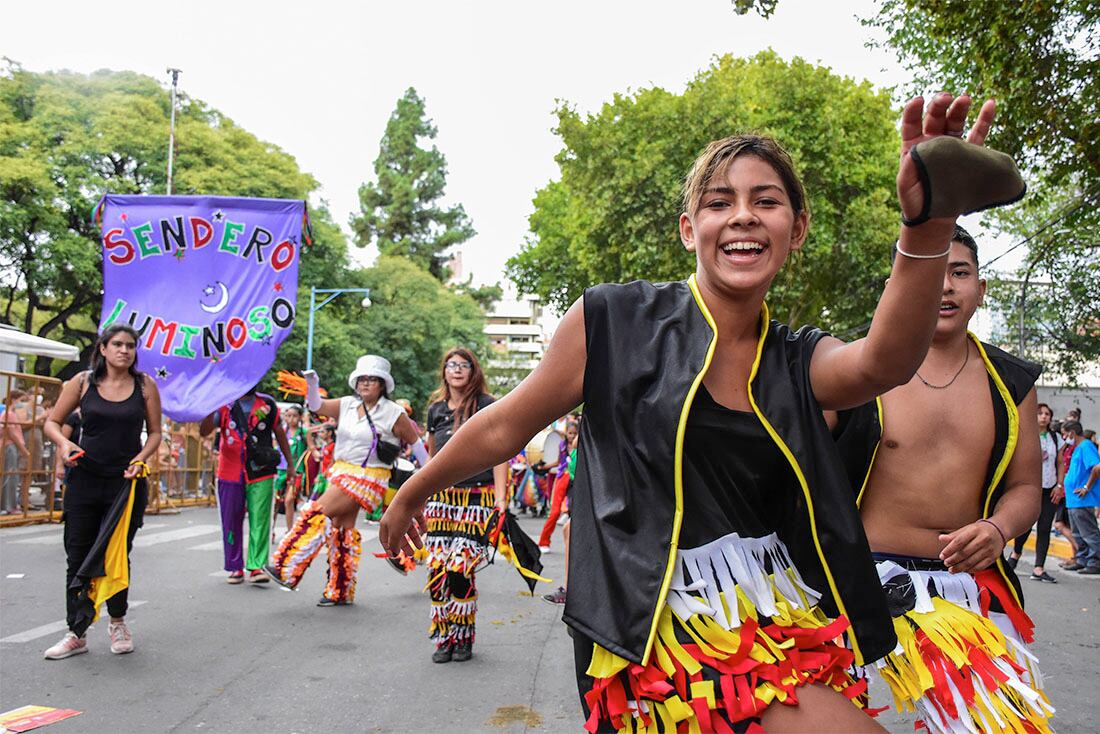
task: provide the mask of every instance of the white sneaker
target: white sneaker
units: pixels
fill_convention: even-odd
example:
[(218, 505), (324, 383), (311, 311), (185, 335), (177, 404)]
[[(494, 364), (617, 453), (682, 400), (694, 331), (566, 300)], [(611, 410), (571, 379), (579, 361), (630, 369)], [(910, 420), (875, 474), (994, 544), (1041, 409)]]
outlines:
[(58, 660), (67, 658), (76, 655), (88, 652), (87, 643), (85, 638), (77, 637), (74, 633), (70, 631), (57, 643), (45, 651), (44, 655), (44, 659)]
[(124, 621), (119, 623), (111, 622), (109, 625), (109, 634), (111, 642), (110, 650), (114, 654), (125, 654), (133, 652), (134, 648), (131, 634)]
[(551, 552), (551, 547), (549, 546), (539, 546), (539, 549), (542, 554), (547, 554)]

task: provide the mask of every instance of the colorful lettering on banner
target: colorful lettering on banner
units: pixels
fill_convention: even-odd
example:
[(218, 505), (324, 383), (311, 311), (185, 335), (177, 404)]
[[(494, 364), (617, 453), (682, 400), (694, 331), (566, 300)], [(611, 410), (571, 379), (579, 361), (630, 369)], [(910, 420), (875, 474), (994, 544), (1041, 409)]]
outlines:
[(139, 368), (157, 379), (165, 415), (180, 421), (195, 421), (246, 392), (270, 369), (278, 348), (294, 326), (299, 256), (302, 245), (309, 242), (305, 202), (290, 200), (178, 196), (126, 196), (106, 195), (95, 210), (101, 228), (104, 259), (104, 292), (101, 329), (115, 322), (130, 323), (141, 335), (138, 346)]

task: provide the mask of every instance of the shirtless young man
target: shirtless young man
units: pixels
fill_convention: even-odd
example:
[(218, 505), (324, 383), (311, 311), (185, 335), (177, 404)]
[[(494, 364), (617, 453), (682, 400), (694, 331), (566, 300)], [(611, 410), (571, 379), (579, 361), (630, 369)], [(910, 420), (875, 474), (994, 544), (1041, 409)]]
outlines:
[(862, 518), (895, 623), (900, 647), (876, 664), (901, 710), (915, 709), (932, 732), (996, 732), (1017, 730), (1001, 721), (1023, 721), (1027, 731), (1049, 731), (1048, 719), (1054, 711), (1042, 691), (1035, 659), (1023, 645), (1032, 641), (1033, 624), (1023, 610), (1019, 581), (1001, 556), (1006, 542), (1030, 528), (1038, 515), (1041, 487), (1034, 383), (1041, 368), (977, 340), (966, 328), (985, 295), (986, 282), (979, 277), (977, 247), (968, 233), (957, 227), (948, 260), (939, 319), (931, 346), (914, 379), (863, 408), (870, 461), (858, 490)]

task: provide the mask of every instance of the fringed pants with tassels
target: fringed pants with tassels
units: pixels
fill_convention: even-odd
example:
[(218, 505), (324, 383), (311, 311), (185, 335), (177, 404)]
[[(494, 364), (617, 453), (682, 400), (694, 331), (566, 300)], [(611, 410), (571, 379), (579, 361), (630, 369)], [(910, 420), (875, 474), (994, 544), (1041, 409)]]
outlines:
[(475, 569), (487, 550), (482, 541), (494, 504), (493, 486), (489, 485), (470, 488), (450, 488), (434, 495), (424, 508), (428, 531), (425, 545), (428, 551), (428, 589), (431, 599), (430, 637), (437, 647), (474, 643), (477, 600)]
[(654, 649), (648, 665), (634, 664), (576, 633), (575, 644), (579, 685), (588, 717), (585, 728), (590, 732), (761, 734), (760, 716), (770, 704), (798, 705), (798, 687), (819, 682), (841, 693), (863, 710), (866, 705), (867, 679), (852, 677), (853, 653), (839, 641), (849, 625), (845, 616), (830, 620), (817, 605), (821, 596), (804, 582), (776, 534), (760, 538), (743, 538), (734, 532), (703, 546), (679, 550), (666, 604), (660, 612)]
[(891, 690), (898, 711), (916, 711), (920, 717), (918, 724), (934, 734), (989, 734), (1006, 732), (1035, 734), (1051, 732), (1049, 720), (1055, 712), (1043, 690), (1036, 657), (1025, 646), (1033, 640), (1033, 623), (1014, 597), (1008, 585), (994, 568), (973, 574), (948, 572), (939, 560), (877, 555), (879, 576), (888, 599), (898, 639), (898, 648), (874, 664)]
[(346, 529), (333, 528), (329, 534), (328, 580), (323, 594), (327, 600), (348, 605), (354, 601), (358, 569), (362, 548), (360, 531), (354, 528)]
[[(328, 560), (329, 572), (324, 594), (327, 599), (340, 603), (351, 603), (354, 599), (361, 552), (361, 534), (356, 528), (336, 529), (312, 500), (304, 506), (292, 528), (282, 540), (272, 559), (271, 567), (282, 582), (293, 588), (297, 586), (306, 570), (327, 541), (329, 546)], [(337, 462), (330, 471), (329, 478), (330, 487), (341, 491), (355, 500), (358, 505), (369, 512), (382, 503), (390, 474), (388, 469), (356, 466), (345, 462)]]
[(331, 524), (328, 519), (313, 502), (304, 505), (292, 528), (283, 538), (273, 555), (270, 567), (277, 573), (279, 580), (292, 588), (296, 588), (306, 570), (319, 553), (330, 533)]

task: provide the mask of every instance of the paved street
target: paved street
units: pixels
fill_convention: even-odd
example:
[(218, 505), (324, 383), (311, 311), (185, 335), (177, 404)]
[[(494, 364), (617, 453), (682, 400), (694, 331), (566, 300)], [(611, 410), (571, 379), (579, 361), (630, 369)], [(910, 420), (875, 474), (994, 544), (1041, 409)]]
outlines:
[[(365, 546), (356, 606), (322, 609), (314, 606), (323, 584), (324, 560), (319, 558), (296, 594), (270, 584), (231, 586), (223, 582), (217, 513), (213, 508), (195, 508), (176, 515), (149, 516), (136, 541), (130, 620), (138, 651), (125, 657), (109, 654), (105, 618), (89, 634), (91, 653), (62, 661), (43, 661), (41, 652), (63, 634), (63, 552), (60, 525), (0, 530), (0, 712), (30, 704), (79, 709), (85, 713), (42, 730), (51, 734), (79, 732), (534, 732), (580, 732), (581, 723), (572, 669), (572, 648), (557, 608), (527, 596), (516, 570), (498, 564), (478, 575), (481, 607), (475, 658), (468, 663), (432, 664), (427, 633), (428, 599), (421, 591), (423, 575), (403, 579), (369, 553), (378, 550), (375, 527), (363, 526)], [(1093, 732), (1098, 726), (1093, 686), (1100, 664), (1100, 580), (1055, 571), (1061, 583), (1053, 585), (1024, 581), (1029, 610), (1038, 624), (1038, 652), (1058, 715), (1055, 722), (1059, 732)], [(890, 713), (879, 719), (893, 732), (912, 733), (912, 720)], [(558, 551), (545, 557), (549, 577), (560, 581), (564, 557)], [(873, 686), (876, 705), (886, 705), (882, 686)], [(522, 520), (529, 534), (537, 534), (538, 521)]]

